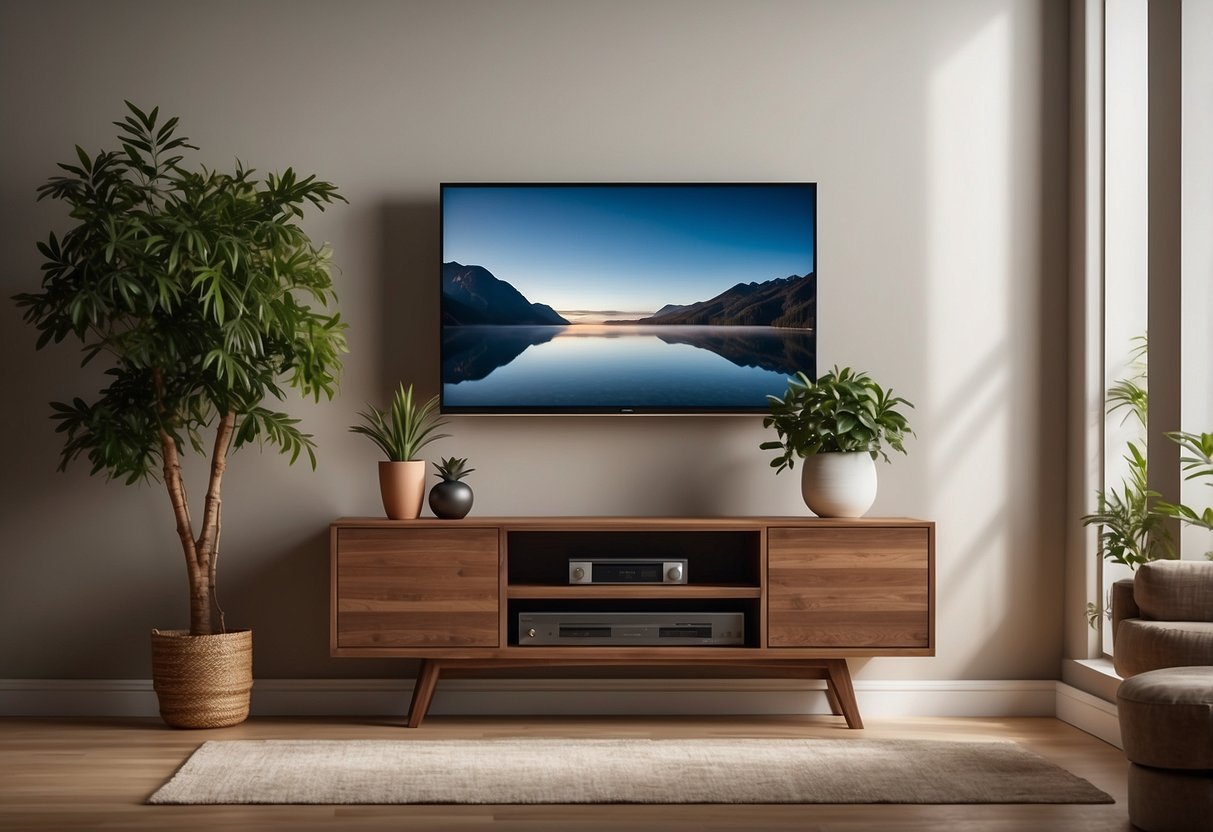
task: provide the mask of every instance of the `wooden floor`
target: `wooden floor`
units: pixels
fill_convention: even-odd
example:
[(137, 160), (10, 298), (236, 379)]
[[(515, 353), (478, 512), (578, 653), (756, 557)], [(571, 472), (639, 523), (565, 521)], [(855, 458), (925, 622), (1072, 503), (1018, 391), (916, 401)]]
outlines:
[[(0, 830), (100, 829), (123, 830), (495, 830), (515, 832), (573, 832), (617, 830), (798, 830), (802, 832), (893, 830), (1121, 832), (1130, 830), (1125, 806), (1126, 764), (1121, 751), (1055, 718), (962, 719), (949, 718), (867, 719), (866, 731), (847, 731), (836, 717), (807, 717), (581, 718), (429, 718), (421, 728), (409, 731), (393, 720), (296, 718), (255, 719), (234, 728), (193, 732), (169, 730), (156, 720), (0, 719)], [(204, 740), (247, 738), (477, 738), (518, 736), (629, 737), (794, 737), (1013, 740), (1091, 782), (1117, 800), (1112, 805), (842, 806), (830, 805), (728, 806), (715, 805), (469, 806), (145, 806), (144, 802)]]

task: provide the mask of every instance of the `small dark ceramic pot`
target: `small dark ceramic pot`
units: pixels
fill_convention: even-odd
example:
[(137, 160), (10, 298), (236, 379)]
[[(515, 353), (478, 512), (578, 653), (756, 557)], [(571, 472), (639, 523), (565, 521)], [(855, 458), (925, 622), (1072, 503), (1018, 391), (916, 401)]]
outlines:
[(429, 505), (435, 516), (441, 519), (461, 519), (469, 513), (473, 503), (473, 493), (471, 488), (465, 483), (461, 481), (448, 481), (444, 480), (435, 485), (429, 493)]

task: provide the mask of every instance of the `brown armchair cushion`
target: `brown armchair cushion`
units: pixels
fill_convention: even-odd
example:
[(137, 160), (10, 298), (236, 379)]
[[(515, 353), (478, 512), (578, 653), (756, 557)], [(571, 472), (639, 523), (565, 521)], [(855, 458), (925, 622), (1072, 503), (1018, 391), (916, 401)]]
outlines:
[(1141, 565), (1136, 572), (1134, 583), (1134, 599), (1143, 618), (1158, 621), (1213, 622), (1213, 562), (1197, 561), (1159, 560)]
[(1184, 622), (1152, 621), (1136, 618), (1120, 621), (1116, 634), (1113, 662), (1117, 673), (1125, 678), (1154, 669), (1195, 665), (1213, 666), (1213, 622)]
[(1158, 670), (1137, 675), (1121, 684), (1117, 694), (1118, 709), (1124, 750), (1129, 761), (1156, 768), (1213, 771), (1213, 667), (1185, 667)]

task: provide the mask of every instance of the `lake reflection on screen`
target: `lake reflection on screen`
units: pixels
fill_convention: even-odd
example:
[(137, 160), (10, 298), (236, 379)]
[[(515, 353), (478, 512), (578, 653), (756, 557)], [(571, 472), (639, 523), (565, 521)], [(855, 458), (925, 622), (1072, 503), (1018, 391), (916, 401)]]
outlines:
[(765, 409), (767, 394), (783, 395), (789, 375), (803, 369), (811, 375), (815, 365), (812, 330), (757, 326), (717, 326), (580, 325), (574, 326), (449, 326), (443, 328), (443, 405), (452, 408), (639, 408), (676, 410), (680, 408)]

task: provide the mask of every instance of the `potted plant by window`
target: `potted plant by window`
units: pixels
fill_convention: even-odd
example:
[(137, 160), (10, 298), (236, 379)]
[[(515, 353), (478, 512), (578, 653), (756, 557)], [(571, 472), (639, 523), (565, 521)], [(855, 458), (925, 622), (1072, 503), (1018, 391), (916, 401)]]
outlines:
[(781, 451), (771, 462), (777, 473), (794, 468), (796, 459), (803, 459), (802, 495), (809, 508), (820, 517), (860, 517), (871, 507), (878, 489), (874, 461), (878, 454), (888, 461), (884, 445), (905, 454), (904, 437), (913, 432), (898, 407), (914, 405), (880, 386), (868, 374), (837, 366), (814, 382), (802, 372), (790, 379), (785, 397), (768, 396), (769, 412), (762, 425), (775, 429), (780, 439), (761, 443), (761, 449)]
[(436, 395), (420, 406), (414, 403), (412, 384), (407, 388), (401, 383), (395, 393), (388, 413), (371, 405), (359, 413), (365, 424), (351, 426), (349, 430), (369, 437), (385, 454), (387, 459), (379, 462), (379, 478), (384, 509), (388, 518), (398, 520), (416, 519), (420, 514), (425, 493), (425, 462), (416, 456), (428, 443), (450, 436), (433, 432), (447, 423), (437, 417), (438, 399)]
[[(90, 156), (78, 146), (75, 159), (38, 189), (39, 196), (68, 204), (74, 224), (61, 238), (53, 233), (37, 247), (45, 259), (41, 291), (15, 296), (26, 320), (39, 329), (38, 348), (73, 337), (83, 343), (84, 363), (105, 361), (108, 384), (94, 399), (51, 403), (58, 432), (65, 435), (59, 469), (83, 454), (97, 473), (132, 484), (160, 479), (169, 494), (189, 583), (189, 630), (152, 630), (153, 678), (164, 720), (175, 727), (215, 727), (238, 723), (247, 716), (251, 683), (251, 632), (229, 631), (215, 596), (221, 525), (221, 487), (229, 453), (251, 443), (274, 446), (294, 460), (304, 453), (315, 467), (314, 438), (299, 431), (298, 420), (265, 404), (291, 387), (315, 399), (332, 397), (345, 345), (344, 322), (326, 307), (335, 302), (328, 249), (314, 245), (296, 222), (308, 204), (321, 209), (342, 198), (332, 184), (288, 170), (262, 179), (238, 163), (233, 174), (184, 166), (182, 153), (195, 147), (176, 133), (177, 117), (160, 122), (158, 108), (145, 112), (127, 101), (128, 114), (118, 123), (120, 148)], [(186, 450), (209, 457), (209, 475), (200, 514), (191, 514), (181, 473)]]
[[(1128, 441), (1123, 459), (1125, 475), (1118, 490), (1115, 486), (1095, 490), (1096, 511), (1081, 518), (1083, 526), (1097, 526), (1100, 555), (1110, 563), (1119, 564), (1134, 570), (1141, 564), (1158, 559), (1169, 559), (1177, 557), (1165, 514), (1159, 510), (1160, 494), (1148, 487), (1148, 462), (1144, 452), (1149, 410), (1148, 375), (1148, 339), (1143, 335), (1134, 338), (1130, 354), (1130, 373), (1107, 389), (1105, 415), (1108, 419), (1122, 411), (1122, 422), (1131, 421), (1140, 440)], [(1088, 624), (1096, 629), (1103, 618), (1112, 619), (1110, 589), (1103, 605), (1088, 601), (1086, 612)]]

